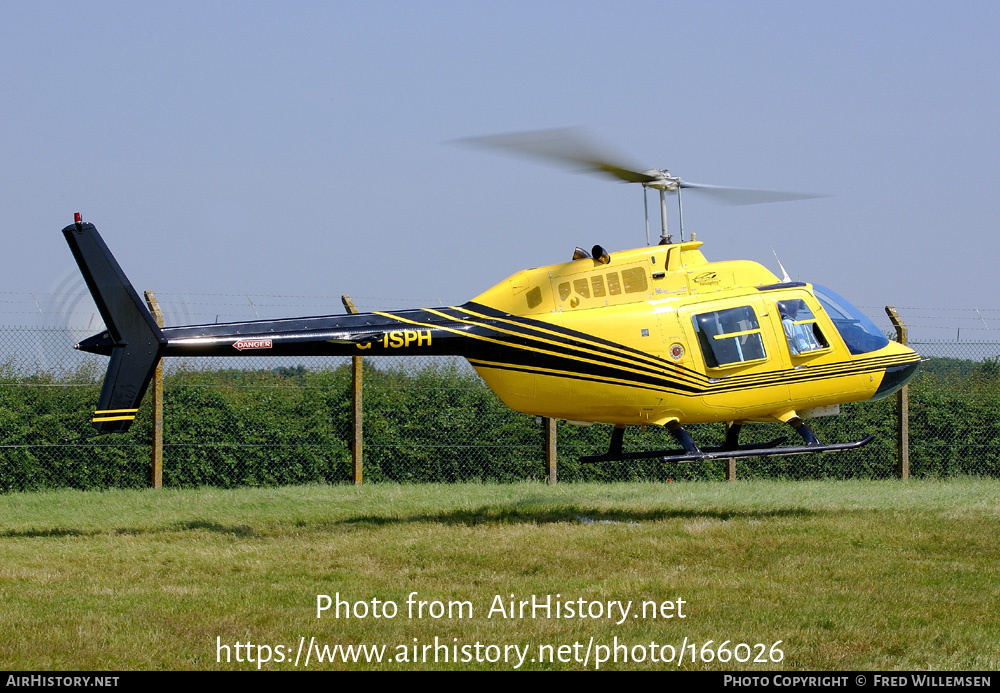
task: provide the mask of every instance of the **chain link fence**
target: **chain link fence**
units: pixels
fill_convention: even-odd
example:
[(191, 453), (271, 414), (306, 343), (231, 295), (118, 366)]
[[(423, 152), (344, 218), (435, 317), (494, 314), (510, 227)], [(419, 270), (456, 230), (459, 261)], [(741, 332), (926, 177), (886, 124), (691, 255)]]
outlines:
[[(223, 487), (352, 481), (351, 359), (330, 357), (294, 359), (230, 357), (169, 360), (165, 363), (163, 485), (169, 487), (209, 485)], [(450, 357), (365, 357), (363, 383), (364, 480), (409, 482), (508, 481), (546, 478), (542, 421), (507, 409), (464, 360)], [(87, 489), (148, 487), (150, 483), (152, 425), (149, 394), (129, 434), (93, 438), (90, 421), (108, 359), (75, 351), (72, 344), (102, 328), (76, 314), (78, 328), (47, 325), (0, 327), (0, 492), (65, 487)], [(911, 476), (1000, 475), (1000, 443), (997, 422), (1000, 400), (1000, 341), (910, 341), (927, 360), (910, 387), (909, 443)], [(896, 400), (843, 405), (840, 416), (817, 419), (810, 424), (823, 442), (848, 442), (873, 434), (876, 440), (859, 450), (838, 453), (739, 460), (736, 478), (892, 478), (896, 475), (897, 451)], [(725, 465), (719, 462), (665, 464), (655, 460), (580, 464), (577, 457), (607, 451), (611, 426), (580, 427), (558, 422), (558, 480), (647, 480), (724, 479)], [(246, 297), (226, 297), (230, 311), (205, 303), (209, 319), (189, 299), (167, 324), (266, 317), (269, 306), (277, 314), (328, 312), (333, 301), (324, 298), (326, 309), (285, 299), (270, 301)], [(625, 441), (626, 451), (677, 447), (665, 430), (629, 428)], [(743, 442), (761, 442), (789, 433), (786, 426), (747, 425)], [(725, 436), (721, 424), (688, 427), (700, 445), (720, 444)], [(19, 294), (30, 309), (47, 316), (38, 294)]]

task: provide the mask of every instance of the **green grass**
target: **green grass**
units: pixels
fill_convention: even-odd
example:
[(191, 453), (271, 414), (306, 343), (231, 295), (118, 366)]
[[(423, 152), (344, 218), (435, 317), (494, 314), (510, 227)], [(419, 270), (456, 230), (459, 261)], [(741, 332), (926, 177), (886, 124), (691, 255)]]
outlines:
[[(255, 664), (235, 662), (236, 642), (285, 647), (291, 661), (302, 638), (324, 645), (387, 645), (386, 656), (398, 655), (397, 646), (452, 645), (515, 645), (532, 648), (522, 668), (594, 669), (595, 649), (587, 662), (531, 662), (541, 645), (588, 645), (662, 645), (741, 643), (780, 644), (781, 663), (691, 663), (689, 650), (683, 669), (997, 669), (1000, 638), (1000, 480), (959, 479), (950, 481), (565, 484), (312, 486), (244, 490), (68, 491), (0, 496), (0, 669), (254, 669)], [(621, 626), (608, 619), (486, 618), (494, 597), (525, 599), (559, 593), (561, 600), (657, 602), (684, 599), (684, 619), (627, 618)], [(337, 594), (351, 602), (393, 601), (400, 608), (396, 618), (316, 618), (317, 594)], [(406, 600), (412, 591), (422, 600), (471, 601), (472, 618), (407, 619)], [(316, 664), (314, 655), (309, 668), (512, 668), (504, 662)], [(605, 663), (602, 668), (665, 668), (647, 658), (645, 662)], [(217, 638), (230, 647), (231, 662), (216, 663)], [(264, 669), (292, 669), (288, 661), (266, 663)]]

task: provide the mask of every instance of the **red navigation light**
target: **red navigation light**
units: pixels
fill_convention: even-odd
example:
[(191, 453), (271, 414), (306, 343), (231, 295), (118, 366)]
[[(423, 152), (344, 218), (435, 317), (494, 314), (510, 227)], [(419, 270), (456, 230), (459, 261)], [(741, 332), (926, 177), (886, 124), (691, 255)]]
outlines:
[(82, 216), (80, 212), (76, 212), (75, 214), (74, 212), (74, 222), (78, 224), (83, 222), (82, 221)]

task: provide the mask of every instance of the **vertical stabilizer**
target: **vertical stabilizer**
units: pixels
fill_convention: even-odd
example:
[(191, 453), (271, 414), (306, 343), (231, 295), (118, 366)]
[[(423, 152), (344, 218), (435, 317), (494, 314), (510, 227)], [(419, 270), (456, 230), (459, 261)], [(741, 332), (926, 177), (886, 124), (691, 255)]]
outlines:
[(77, 262), (105, 324), (107, 330), (83, 341), (77, 348), (112, 356), (92, 423), (100, 433), (124, 432), (130, 427), (145, 391), (154, 373), (164, 341), (161, 331), (92, 223), (78, 222), (63, 229), (63, 233)]

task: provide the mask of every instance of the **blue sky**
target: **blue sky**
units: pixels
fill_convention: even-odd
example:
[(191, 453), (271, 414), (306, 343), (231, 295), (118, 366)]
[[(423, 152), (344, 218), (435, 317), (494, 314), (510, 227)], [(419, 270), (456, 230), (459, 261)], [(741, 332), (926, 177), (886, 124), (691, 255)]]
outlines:
[(685, 229), (697, 232), (709, 259), (752, 258), (777, 271), (772, 246), (793, 278), (826, 284), (861, 306), (1000, 309), (1000, 284), (995, 281), (1000, 210), (996, 171), (1000, 145), (1000, 4), (984, 2), (660, 2), (45, 2), (13, 0), (0, 5), (2, 208), (6, 243), (0, 292), (50, 291), (74, 266), (59, 232), (77, 210), (99, 228), (137, 287), (164, 293), (359, 297), (365, 308), (462, 302), (521, 268), (568, 260), (574, 246), (631, 247), (645, 243), (641, 189), (448, 143), (458, 137), (581, 125), (642, 168), (665, 167), (689, 181), (826, 194), (821, 200), (726, 208), (686, 196)]

